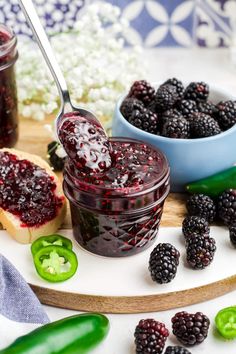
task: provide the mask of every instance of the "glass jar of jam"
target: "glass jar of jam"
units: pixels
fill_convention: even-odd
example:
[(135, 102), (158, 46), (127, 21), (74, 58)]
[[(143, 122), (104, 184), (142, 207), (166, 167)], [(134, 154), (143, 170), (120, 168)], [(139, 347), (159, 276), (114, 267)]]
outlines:
[(14, 65), (18, 57), (18, 53), (16, 47), (17, 41), (16, 37), (12, 31), (4, 25), (0, 25), (0, 148), (5, 147), (13, 147), (17, 141), (18, 137), (18, 127), (17, 104), (17, 96), (15, 76)]
[(80, 245), (90, 252), (103, 256), (120, 257), (134, 255), (144, 250), (153, 244), (157, 235), (165, 200), (169, 192), (169, 167), (166, 159), (162, 152), (147, 143), (127, 138), (110, 138), (113, 153), (117, 157), (110, 168), (91, 177), (84, 178), (71, 159), (67, 158), (64, 173), (63, 187), (70, 204), (74, 237)]

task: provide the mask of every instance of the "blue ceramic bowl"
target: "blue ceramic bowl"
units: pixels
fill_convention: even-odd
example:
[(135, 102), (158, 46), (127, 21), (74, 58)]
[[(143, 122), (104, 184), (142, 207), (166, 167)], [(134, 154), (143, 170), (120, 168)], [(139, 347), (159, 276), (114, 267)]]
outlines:
[[(120, 106), (125, 95), (118, 100), (114, 114), (112, 128), (113, 136), (128, 137), (148, 142), (162, 150), (168, 159), (170, 165), (171, 177), (171, 191), (176, 192), (182, 192), (187, 183), (201, 179), (228, 168), (236, 162), (236, 125), (230, 129), (222, 133), (212, 137), (196, 139), (175, 139), (159, 136), (140, 130), (129, 123), (123, 116), (120, 111)], [(215, 103), (221, 100), (227, 100), (236, 99), (231, 94), (217, 87), (210, 86), (211, 91), (210, 98)]]

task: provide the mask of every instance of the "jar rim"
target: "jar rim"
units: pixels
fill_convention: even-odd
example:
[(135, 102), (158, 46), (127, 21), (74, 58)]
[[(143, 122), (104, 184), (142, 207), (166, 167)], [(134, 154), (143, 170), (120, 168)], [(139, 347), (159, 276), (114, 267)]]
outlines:
[[(78, 192), (82, 192), (85, 194), (91, 195), (92, 194), (98, 196), (106, 197), (106, 199), (120, 199), (130, 197), (134, 198), (141, 197), (156, 190), (161, 187), (169, 180), (170, 176), (170, 170), (169, 168), (167, 173), (163, 178), (163, 179), (158, 181), (157, 183), (146, 189), (141, 189), (140, 191), (136, 191), (133, 193), (131, 192), (127, 193), (123, 193), (109, 194), (109, 195), (101, 193), (95, 193), (94, 189), (88, 190), (80, 189), (79, 187), (74, 185), (71, 179), (67, 178), (67, 176), (64, 176), (64, 183), (68, 184), (73, 189)], [(117, 190), (113, 189), (114, 193)]]
[(5, 56), (7, 54), (15, 47), (17, 42), (17, 38), (14, 32), (11, 28), (6, 26), (7, 25), (1, 24), (0, 25), (0, 31), (1, 33), (1, 29), (2, 30), (10, 36), (8, 41), (6, 43), (0, 44), (0, 58)]
[(69, 163), (70, 159), (67, 160), (64, 171), (64, 177), (66, 173), (75, 181), (81, 182), (81, 186), (87, 190), (87, 192), (90, 187), (92, 189), (94, 185), (99, 194), (104, 193), (109, 190), (111, 192), (120, 197), (123, 195), (132, 194), (133, 196), (142, 194), (147, 192), (147, 190), (151, 190), (152, 188), (156, 188), (160, 185), (165, 182), (166, 179), (169, 175), (170, 170), (168, 161), (164, 153), (158, 148), (149, 143), (139, 140), (131, 138), (123, 137), (111, 137), (110, 140), (113, 141), (130, 142), (142, 144), (145, 144), (159, 154), (160, 158), (162, 159), (162, 163), (163, 167), (161, 171), (157, 176), (154, 184), (154, 179), (148, 182), (143, 184), (141, 189), (132, 191), (132, 187), (113, 188), (105, 186), (96, 185), (92, 183), (88, 183), (83, 181), (82, 177), (80, 178), (71, 174), (67, 166)]
[[(123, 215), (130, 214), (134, 214), (138, 213), (143, 212), (152, 208), (156, 205), (161, 204), (167, 197), (170, 191), (170, 185), (169, 183), (166, 187), (166, 189), (162, 196), (154, 202), (146, 205), (144, 207), (136, 208), (132, 210), (131, 209), (123, 210), (122, 209), (122, 213)], [(78, 201), (72, 198), (68, 192), (66, 184), (68, 183), (64, 180), (63, 183), (63, 188), (65, 196), (66, 196), (70, 203), (74, 204), (75, 206), (80, 207), (82, 206), (85, 209), (102, 212), (102, 210), (95, 209), (88, 206), (83, 203), (81, 203)], [(104, 211), (106, 215), (107, 212), (108, 211)], [(134, 196), (133, 196), (131, 197), (136, 197)]]

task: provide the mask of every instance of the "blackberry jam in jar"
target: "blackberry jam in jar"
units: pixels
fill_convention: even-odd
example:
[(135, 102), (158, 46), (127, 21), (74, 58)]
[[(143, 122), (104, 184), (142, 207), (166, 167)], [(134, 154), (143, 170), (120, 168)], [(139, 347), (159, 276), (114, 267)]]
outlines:
[(17, 141), (18, 137), (18, 128), (17, 105), (17, 97), (15, 77), (14, 66), (18, 56), (17, 47), (16, 49), (17, 40), (13, 32), (4, 25), (0, 25), (0, 148), (5, 147), (13, 147)]
[(111, 153), (111, 167), (93, 174), (87, 174), (81, 171), (69, 156), (65, 164), (63, 185), (65, 194), (69, 200), (70, 204), (74, 237), (81, 246), (91, 252), (102, 256), (119, 257), (134, 255), (144, 250), (153, 244), (157, 235), (165, 200), (169, 192), (169, 167), (166, 159), (162, 152), (147, 143), (127, 138), (110, 138), (109, 142), (112, 148)]

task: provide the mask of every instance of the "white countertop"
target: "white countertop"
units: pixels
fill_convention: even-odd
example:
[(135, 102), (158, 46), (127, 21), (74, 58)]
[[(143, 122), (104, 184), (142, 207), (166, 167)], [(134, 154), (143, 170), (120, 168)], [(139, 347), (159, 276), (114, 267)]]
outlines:
[(159, 49), (146, 50), (144, 53), (144, 58), (148, 64), (148, 69), (149, 73), (147, 79), (151, 81), (165, 81), (167, 78), (176, 77), (186, 82), (191, 81), (205, 81), (210, 84), (220, 85), (224, 88), (234, 91), (236, 97), (236, 67), (234, 67), (230, 60), (230, 54), (228, 49), (204, 49), (194, 48), (190, 50), (181, 48), (157, 48)]
[[(230, 63), (229, 57), (229, 53), (227, 49), (214, 50), (208, 49), (196, 49), (188, 50), (184, 49), (162, 48), (144, 52), (144, 57), (148, 60), (150, 73), (146, 79), (150, 81), (163, 81), (171, 77), (177, 77), (184, 81), (190, 81), (194, 80), (201, 81), (205, 81), (211, 84), (220, 85), (225, 89), (229, 89), (236, 97), (236, 71)], [(173, 310), (158, 313), (127, 315), (108, 315), (111, 323), (111, 330), (107, 339), (101, 346), (94, 351), (94, 354), (134, 354), (133, 333), (136, 325), (141, 318), (154, 318), (165, 323), (171, 329), (170, 318), (179, 310)], [(220, 354), (224, 353), (231, 354), (235, 354), (236, 349), (236, 341), (224, 342), (213, 335), (214, 327), (212, 324), (208, 337), (204, 343), (191, 349), (192, 354), (202, 353), (203, 354)], [(201, 311), (209, 316), (211, 323), (213, 323), (215, 314), (222, 308), (236, 304), (236, 291), (208, 302), (184, 308), (187, 312), (194, 312)], [(77, 313), (75, 311), (71, 311), (45, 306), (44, 307), (51, 320), (54, 320)], [(172, 334), (168, 340), (168, 345), (176, 345), (177, 343)]]
[[(214, 329), (214, 318), (216, 314), (220, 309), (236, 304), (236, 291), (211, 301), (179, 309), (155, 313), (124, 315), (108, 315), (111, 328), (108, 336), (104, 342), (90, 354), (135, 354), (134, 338), (133, 334), (136, 326), (140, 319), (144, 318), (152, 318), (165, 323), (170, 332), (171, 330), (171, 319), (178, 310), (185, 310), (194, 313), (200, 311), (208, 315), (211, 321), (211, 325), (207, 339), (201, 344), (189, 349), (192, 354), (235, 354), (236, 350), (236, 340), (226, 342), (216, 336)], [(56, 309), (45, 305), (44, 307), (49, 317), (52, 321), (78, 313), (78, 312), (61, 309)], [(180, 345), (175, 338), (173, 334), (171, 333), (166, 344), (169, 345)]]

